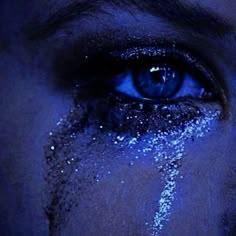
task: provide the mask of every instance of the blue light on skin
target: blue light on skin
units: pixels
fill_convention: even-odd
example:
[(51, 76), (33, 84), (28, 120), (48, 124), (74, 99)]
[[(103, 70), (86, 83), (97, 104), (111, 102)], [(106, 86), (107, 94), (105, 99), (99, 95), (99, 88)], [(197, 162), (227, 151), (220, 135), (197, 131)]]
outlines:
[[(43, 175), (44, 169), (43, 147), (47, 139), (48, 132), (55, 127), (58, 120), (69, 111), (72, 104), (70, 92), (57, 87), (53, 73), (50, 67), (53, 57), (53, 48), (48, 41), (32, 44), (26, 41), (20, 31), (25, 23), (31, 22), (29, 13), (46, 15), (53, 9), (60, 7), (61, 3), (66, 1), (38, 1), (34, 0), (19, 2), (0, 1), (1, 25), (0, 30), (1, 34), (10, 44), (1, 47), (0, 59), (1, 117), (0, 128), (3, 135), (1, 139), (1, 172), (0, 184), (3, 201), (0, 214), (1, 222), (1, 231), (9, 235), (31, 235), (37, 232), (41, 235), (48, 235), (48, 221), (44, 213), (44, 205), (42, 201), (45, 192)], [(230, 192), (235, 184), (235, 145), (236, 135), (234, 121), (236, 116), (236, 112), (233, 105), (236, 101), (234, 91), (236, 87), (235, 82), (236, 73), (234, 68), (235, 56), (235, 42), (229, 43), (225, 39), (221, 41), (214, 37), (208, 41), (210, 45), (216, 45), (213, 53), (200, 38), (196, 36), (196, 41), (201, 42), (197, 45), (206, 53), (217, 62), (229, 88), (231, 118), (222, 123), (217, 123), (213, 134), (191, 144), (186, 145), (187, 160), (182, 170), (184, 174), (181, 192), (176, 202), (176, 209), (169, 222), (166, 234), (171, 235), (191, 235), (193, 230), (201, 235), (204, 231), (211, 235), (216, 235), (222, 230), (223, 226), (217, 224), (224, 212), (227, 220), (232, 221), (232, 215), (234, 199)], [(156, 193), (151, 196), (158, 184), (152, 185), (146, 174), (148, 172), (144, 165), (140, 165), (136, 172), (121, 171), (122, 176), (127, 175), (131, 178), (124, 185), (120, 184), (120, 179), (103, 185), (103, 188), (98, 188), (97, 195), (88, 194), (83, 202), (85, 206), (91, 206), (90, 212), (82, 211), (86, 228), (102, 230), (101, 225), (106, 227), (112, 218), (113, 225), (106, 232), (116, 233), (122, 231), (127, 234), (129, 228), (117, 223), (127, 220), (136, 215), (136, 204), (127, 211), (127, 200), (120, 197), (125, 195), (129, 199), (134, 199), (146, 190), (150, 200), (156, 198)], [(166, 24), (158, 18), (146, 15), (142, 12), (137, 12), (135, 19), (128, 12), (109, 9), (109, 16), (99, 16), (100, 21), (95, 22), (95, 18), (87, 20), (92, 27), (97, 27), (100, 22), (110, 28), (128, 29), (130, 34), (139, 32), (139, 37), (149, 32), (151, 36), (159, 35), (161, 31), (167, 37), (173, 34), (173, 26)], [(205, 7), (218, 11), (224, 10), (221, 14), (235, 23), (235, 3), (217, 2), (213, 3), (209, 0), (200, 3)], [(68, 235), (78, 235), (78, 219), (71, 217), (68, 224), (63, 226)], [(120, 214), (109, 213), (103, 200), (110, 197), (119, 204), (117, 210)], [(178, 29), (174, 34), (178, 34), (184, 41), (195, 41), (189, 36), (185, 37)], [(139, 185), (136, 189), (131, 186), (132, 179)], [(80, 33), (77, 26), (75, 37)], [(123, 31), (118, 31), (120, 35), (127, 34)], [(70, 215), (75, 215), (76, 207)], [(207, 217), (209, 224), (204, 224)], [(130, 225), (136, 226), (134, 220)], [(114, 150), (110, 149), (109, 152), (113, 154)], [(82, 22), (85, 29), (86, 23)], [(86, 235), (86, 230), (81, 235)], [(122, 189), (116, 187), (122, 185)], [(139, 221), (144, 223), (145, 219)], [(86, 158), (86, 154), (82, 158)]]

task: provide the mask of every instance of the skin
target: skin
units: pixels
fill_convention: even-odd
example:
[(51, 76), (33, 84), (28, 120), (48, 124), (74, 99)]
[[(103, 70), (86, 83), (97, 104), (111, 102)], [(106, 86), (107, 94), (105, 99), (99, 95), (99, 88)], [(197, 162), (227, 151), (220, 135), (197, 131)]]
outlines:
[[(52, 229), (48, 218), (45, 213), (45, 206), (48, 202), (48, 186), (44, 179), (45, 173), (45, 164), (44, 147), (48, 139), (48, 132), (57, 129), (56, 123), (73, 107), (71, 89), (59, 83), (52, 66), (56, 51), (62, 47), (59, 40), (68, 40), (64, 36), (55, 43), (55, 38), (38, 42), (31, 42), (26, 39), (21, 29), (30, 22), (33, 16), (39, 13), (47, 15), (51, 8), (56, 9), (65, 1), (38, 1), (34, 0), (29, 4), (26, 0), (22, 5), (16, 1), (10, 4), (0, 1), (0, 33), (1, 37), (0, 46), (0, 98), (1, 119), (0, 126), (1, 134), (0, 183), (1, 189), (0, 204), (0, 230), (2, 235), (70, 235), (151, 235), (145, 224), (146, 221), (151, 221), (155, 212), (156, 203), (163, 188), (160, 175), (150, 163), (152, 156), (148, 157), (146, 162), (137, 161), (133, 168), (128, 168), (126, 163), (121, 162), (118, 157), (122, 154), (110, 145), (108, 140), (101, 133), (102, 144), (99, 148), (106, 147), (106, 161), (111, 156), (119, 160), (105, 163), (106, 168), (112, 170), (112, 176), (106, 176), (100, 184), (86, 184), (82, 191), (77, 195), (78, 206), (73, 205), (68, 214), (62, 211), (61, 215), (67, 217), (60, 225), (59, 230)], [(235, 145), (236, 131), (235, 126), (236, 112), (235, 108), (236, 98), (235, 68), (236, 59), (234, 53), (236, 46), (235, 38), (229, 36), (227, 40), (216, 40), (212, 38), (199, 45), (199, 40), (191, 41), (194, 45), (205, 51), (217, 66), (224, 78), (229, 93), (228, 110), (229, 115), (222, 121), (217, 120), (213, 125), (211, 132), (201, 139), (186, 143), (185, 148), (186, 156), (180, 172), (185, 177), (178, 181), (177, 196), (172, 208), (172, 213), (161, 235), (233, 235), (236, 210), (235, 188), (236, 184)], [(173, 27), (159, 19), (137, 10), (132, 14), (124, 10), (118, 10), (113, 6), (105, 5), (109, 12), (114, 13), (108, 16), (100, 13), (98, 22), (92, 17), (81, 23), (77, 22), (69, 27), (75, 28), (81, 25), (82, 38), (88, 31), (102, 34), (104, 28), (111, 29), (115, 26), (115, 30), (124, 34), (129, 30), (133, 35), (145, 34), (156, 35), (160, 31), (171, 35), (175, 34), (181, 37), (182, 31), (172, 33)], [(185, 0), (186, 3), (200, 4), (205, 8), (210, 9), (224, 17), (236, 28), (236, 4), (232, 1), (211, 1)], [(82, 153), (80, 158), (87, 159), (87, 149), (80, 144), (89, 141), (91, 137), (88, 133), (78, 137), (74, 146)], [(91, 149), (92, 159), (100, 165), (98, 157), (101, 153), (97, 145), (93, 145)], [(85, 175), (92, 172), (93, 168), (89, 166), (85, 170)], [(93, 126), (90, 131), (94, 134), (100, 133)], [(223, 223), (227, 223), (231, 233), (224, 229)], [(72, 181), (76, 186), (76, 176)], [(66, 195), (65, 202), (69, 201)], [(120, 182), (125, 180), (124, 185)]]

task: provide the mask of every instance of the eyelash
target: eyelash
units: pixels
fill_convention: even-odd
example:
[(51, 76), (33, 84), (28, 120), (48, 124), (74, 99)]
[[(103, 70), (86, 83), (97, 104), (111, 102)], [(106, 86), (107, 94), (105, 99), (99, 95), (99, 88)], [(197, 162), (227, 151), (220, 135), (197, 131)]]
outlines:
[[(165, 131), (178, 127), (191, 120), (195, 119), (204, 114), (203, 110), (208, 102), (217, 102), (224, 106), (226, 100), (224, 91), (213, 69), (215, 67), (209, 65), (201, 60), (191, 50), (187, 50), (180, 46), (171, 44), (158, 46), (139, 47), (99, 54), (91, 58), (86, 56), (84, 61), (79, 67), (76, 80), (75, 105), (85, 103), (90, 115), (90, 124), (106, 127), (108, 131), (114, 131), (119, 133), (128, 132), (133, 136), (136, 136), (154, 129)], [(134, 66), (139, 67), (152, 61), (170, 63), (185, 70), (187, 66), (188, 69), (205, 87), (210, 88), (214, 96), (211, 96), (211, 100), (207, 99), (200, 99), (188, 97), (183, 97), (175, 99), (164, 99), (159, 101), (151, 100), (145, 100), (134, 98), (115, 92), (109, 82), (113, 76), (123, 70), (125, 67)]]

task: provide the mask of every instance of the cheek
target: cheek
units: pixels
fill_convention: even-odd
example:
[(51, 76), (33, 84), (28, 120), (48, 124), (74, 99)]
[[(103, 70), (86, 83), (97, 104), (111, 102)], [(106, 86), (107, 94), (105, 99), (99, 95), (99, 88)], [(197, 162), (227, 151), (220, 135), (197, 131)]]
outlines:
[[(53, 215), (53, 220), (52, 225), (55, 227), (65, 221), (66, 216), (72, 209), (79, 218), (81, 218), (81, 222), (87, 222), (87, 217), (94, 217), (94, 221), (99, 222), (99, 217), (94, 215), (94, 207), (86, 207), (89, 209), (89, 216), (84, 212), (84, 206), (89, 205), (93, 202), (99, 210), (99, 214), (104, 213), (104, 217), (114, 214), (114, 209), (120, 209), (125, 208), (131, 214), (136, 211), (134, 205), (138, 204), (143, 212), (139, 212), (134, 218), (147, 219), (147, 225), (149, 229), (153, 231), (155, 235), (159, 233), (170, 214), (170, 210), (175, 197), (176, 185), (176, 179), (179, 175), (179, 171), (185, 151), (185, 146), (186, 140), (204, 136), (205, 132), (209, 131), (211, 124), (218, 116), (218, 112), (211, 112), (190, 122), (185, 124), (182, 128), (167, 132), (159, 131), (144, 135), (138, 139), (129, 135), (120, 136), (113, 132), (109, 132), (101, 125), (88, 124), (88, 111), (83, 107), (79, 106), (72, 109), (69, 115), (60, 121), (56, 130), (50, 133), (49, 142), (45, 149), (48, 173), (47, 178), (49, 188), (48, 211), (48, 215)], [(121, 216), (126, 215), (125, 210), (118, 214)], [(129, 204), (127, 209), (126, 200), (136, 204)], [(112, 195), (113, 201), (107, 201)], [(96, 196), (91, 193), (97, 193)]]

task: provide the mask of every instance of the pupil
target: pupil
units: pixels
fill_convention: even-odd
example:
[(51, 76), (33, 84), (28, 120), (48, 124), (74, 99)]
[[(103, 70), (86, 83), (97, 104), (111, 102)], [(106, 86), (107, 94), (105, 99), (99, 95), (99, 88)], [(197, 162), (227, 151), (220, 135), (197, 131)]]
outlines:
[(136, 72), (138, 73), (134, 77), (137, 88), (142, 95), (148, 98), (168, 98), (174, 95), (178, 90), (180, 86), (182, 81), (182, 77), (179, 71), (172, 67), (167, 65), (157, 65), (159, 66), (155, 66), (147, 68), (142, 69)]

